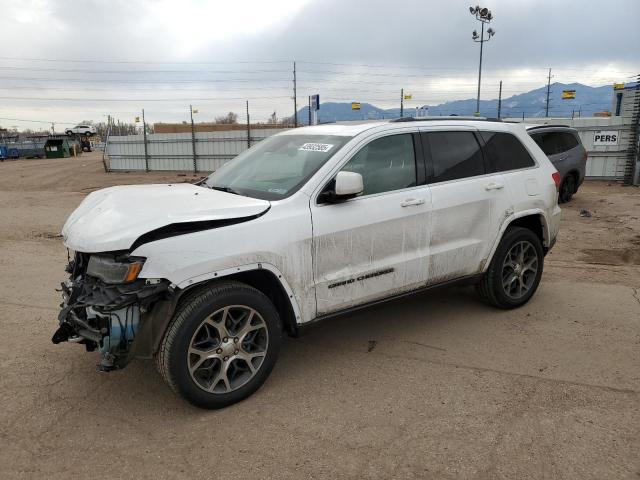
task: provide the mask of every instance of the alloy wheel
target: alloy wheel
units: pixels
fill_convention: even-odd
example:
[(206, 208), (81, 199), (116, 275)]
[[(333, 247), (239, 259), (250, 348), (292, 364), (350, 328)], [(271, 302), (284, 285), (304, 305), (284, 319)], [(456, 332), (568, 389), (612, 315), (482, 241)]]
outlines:
[(539, 263), (537, 252), (534, 246), (528, 241), (519, 241), (510, 248), (503, 263), (502, 272), (502, 284), (505, 294), (512, 299), (519, 299), (526, 295), (534, 285)]
[(219, 394), (228, 393), (241, 387), (251, 380), (259, 370), (266, 356), (269, 338), (267, 326), (263, 318), (256, 310), (244, 305), (231, 305), (218, 310), (204, 320), (196, 330), (192, 337), (187, 355), (187, 366), (192, 379), (200, 388), (210, 393)]

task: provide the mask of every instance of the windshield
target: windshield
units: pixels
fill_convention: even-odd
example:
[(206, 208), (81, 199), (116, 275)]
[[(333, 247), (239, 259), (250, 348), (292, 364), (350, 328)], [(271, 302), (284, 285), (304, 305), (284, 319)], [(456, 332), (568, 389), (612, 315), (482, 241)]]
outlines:
[(266, 200), (278, 200), (289, 196), (295, 192), (334, 154), (352, 137), (342, 136), (315, 135), (276, 135), (263, 140), (255, 146), (241, 154), (209, 176), (205, 183), (212, 188)]

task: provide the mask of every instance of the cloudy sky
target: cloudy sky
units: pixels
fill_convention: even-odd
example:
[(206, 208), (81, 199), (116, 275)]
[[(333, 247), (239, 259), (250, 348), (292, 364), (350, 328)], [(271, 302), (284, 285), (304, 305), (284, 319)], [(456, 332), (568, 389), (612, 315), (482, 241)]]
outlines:
[[(236, 0), (232, 2), (196, 0), (0, 0), (3, 24), (0, 34), (0, 126), (26, 128), (50, 128), (45, 122), (57, 122), (56, 129), (87, 119), (102, 121), (109, 114), (128, 122), (144, 108), (148, 122), (187, 120), (189, 103), (198, 108), (197, 121), (207, 121), (230, 110), (242, 113), (247, 98), (255, 121), (265, 121), (274, 110), (280, 118), (293, 114), (292, 87), (293, 60), (297, 66), (299, 107), (306, 104), (308, 94), (320, 93), (322, 101), (362, 101), (386, 108), (398, 106), (401, 87), (414, 95), (410, 107), (475, 97), (479, 45), (473, 42), (470, 33), (480, 25), (469, 12), (467, 0)], [(488, 0), (483, 4), (494, 12), (491, 26), (498, 32), (485, 46), (482, 98), (497, 98), (499, 80), (504, 80), (503, 97), (544, 86), (549, 67), (556, 82), (578, 82), (595, 86), (631, 80), (631, 76), (640, 72), (639, 0)]]

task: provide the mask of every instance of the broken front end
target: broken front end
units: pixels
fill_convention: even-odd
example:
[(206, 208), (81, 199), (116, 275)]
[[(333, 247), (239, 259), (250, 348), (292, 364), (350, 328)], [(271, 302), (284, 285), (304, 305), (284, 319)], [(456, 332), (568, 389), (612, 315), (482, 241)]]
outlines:
[[(66, 341), (83, 344), (88, 352), (98, 350), (103, 355), (98, 367), (102, 372), (122, 368), (134, 357), (150, 358), (154, 350), (154, 328), (152, 318), (158, 315), (168, 318), (169, 311), (166, 307), (170, 305), (173, 291), (168, 281), (163, 279), (143, 279), (137, 278), (146, 259), (131, 256), (127, 253), (84, 254), (77, 251), (65, 270), (70, 274), (69, 280), (61, 284), (63, 300), (58, 318), (60, 326), (51, 339), (56, 344)], [(160, 321), (157, 327), (163, 328), (167, 321)]]

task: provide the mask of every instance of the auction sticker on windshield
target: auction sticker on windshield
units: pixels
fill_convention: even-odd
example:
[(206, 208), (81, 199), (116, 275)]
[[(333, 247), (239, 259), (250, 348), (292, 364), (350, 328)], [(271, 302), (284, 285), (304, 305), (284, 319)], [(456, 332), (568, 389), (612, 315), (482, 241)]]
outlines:
[(299, 149), (299, 150), (304, 151), (327, 152), (334, 146), (332, 144), (314, 143), (304, 143)]

